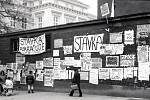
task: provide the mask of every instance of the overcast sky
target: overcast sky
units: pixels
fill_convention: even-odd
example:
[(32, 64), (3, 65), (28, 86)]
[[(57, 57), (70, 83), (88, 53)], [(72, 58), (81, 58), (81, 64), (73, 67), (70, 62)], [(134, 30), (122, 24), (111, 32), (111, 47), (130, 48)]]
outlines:
[(77, 0), (84, 3), (90, 6), (89, 13), (93, 14), (97, 16), (97, 0)]

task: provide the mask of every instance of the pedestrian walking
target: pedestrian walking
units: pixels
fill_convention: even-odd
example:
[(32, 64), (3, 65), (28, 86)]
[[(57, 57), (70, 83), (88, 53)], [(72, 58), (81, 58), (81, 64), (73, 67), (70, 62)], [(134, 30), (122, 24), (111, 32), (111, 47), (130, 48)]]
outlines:
[(32, 72), (33, 71), (29, 71), (29, 75), (26, 76), (26, 81), (28, 88), (28, 93), (32, 93), (30, 92), (34, 93), (34, 85), (33, 87), (34, 83), (34, 76)]
[(69, 96), (73, 96), (75, 90), (78, 90), (79, 92), (79, 97), (82, 97), (82, 92), (80, 86), (80, 75), (77, 68), (76, 70), (75, 68), (74, 73), (75, 71), (74, 76), (72, 80), (72, 84), (75, 85), (77, 85), (77, 89), (73, 88), (72, 89), (69, 95)]

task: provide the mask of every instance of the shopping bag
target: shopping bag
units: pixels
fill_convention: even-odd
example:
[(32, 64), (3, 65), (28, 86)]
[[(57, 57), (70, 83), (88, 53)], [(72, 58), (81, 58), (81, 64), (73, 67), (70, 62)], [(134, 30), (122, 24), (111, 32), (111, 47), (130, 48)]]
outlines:
[(72, 84), (71, 87), (71, 89), (75, 89), (74, 90), (78, 89), (78, 85), (76, 84)]

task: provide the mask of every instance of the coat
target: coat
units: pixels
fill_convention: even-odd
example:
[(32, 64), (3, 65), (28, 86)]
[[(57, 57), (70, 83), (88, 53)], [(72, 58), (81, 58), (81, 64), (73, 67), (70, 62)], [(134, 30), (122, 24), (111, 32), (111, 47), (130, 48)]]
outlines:
[(72, 80), (72, 83), (75, 83), (79, 85), (80, 83), (80, 74), (76, 72), (75, 74), (74, 72), (74, 76)]
[(34, 83), (34, 76), (32, 75), (27, 75), (26, 79), (26, 83), (29, 85), (35, 84)]

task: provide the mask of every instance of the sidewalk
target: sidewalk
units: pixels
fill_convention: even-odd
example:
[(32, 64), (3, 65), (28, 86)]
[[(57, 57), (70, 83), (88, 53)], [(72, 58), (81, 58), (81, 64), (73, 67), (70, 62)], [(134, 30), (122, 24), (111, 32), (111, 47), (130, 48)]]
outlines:
[(149, 100), (147, 99), (139, 98), (123, 97), (115, 97), (109, 96), (93, 95), (83, 94), (83, 97), (78, 97), (78, 93), (76, 91), (73, 97), (68, 96), (68, 94), (67, 93), (63, 93), (49, 92), (36, 92), (32, 94), (28, 94), (27, 91), (14, 91), (14, 95), (10, 96), (0, 96), (0, 100), (78, 100), (76, 99), (81, 100)]

